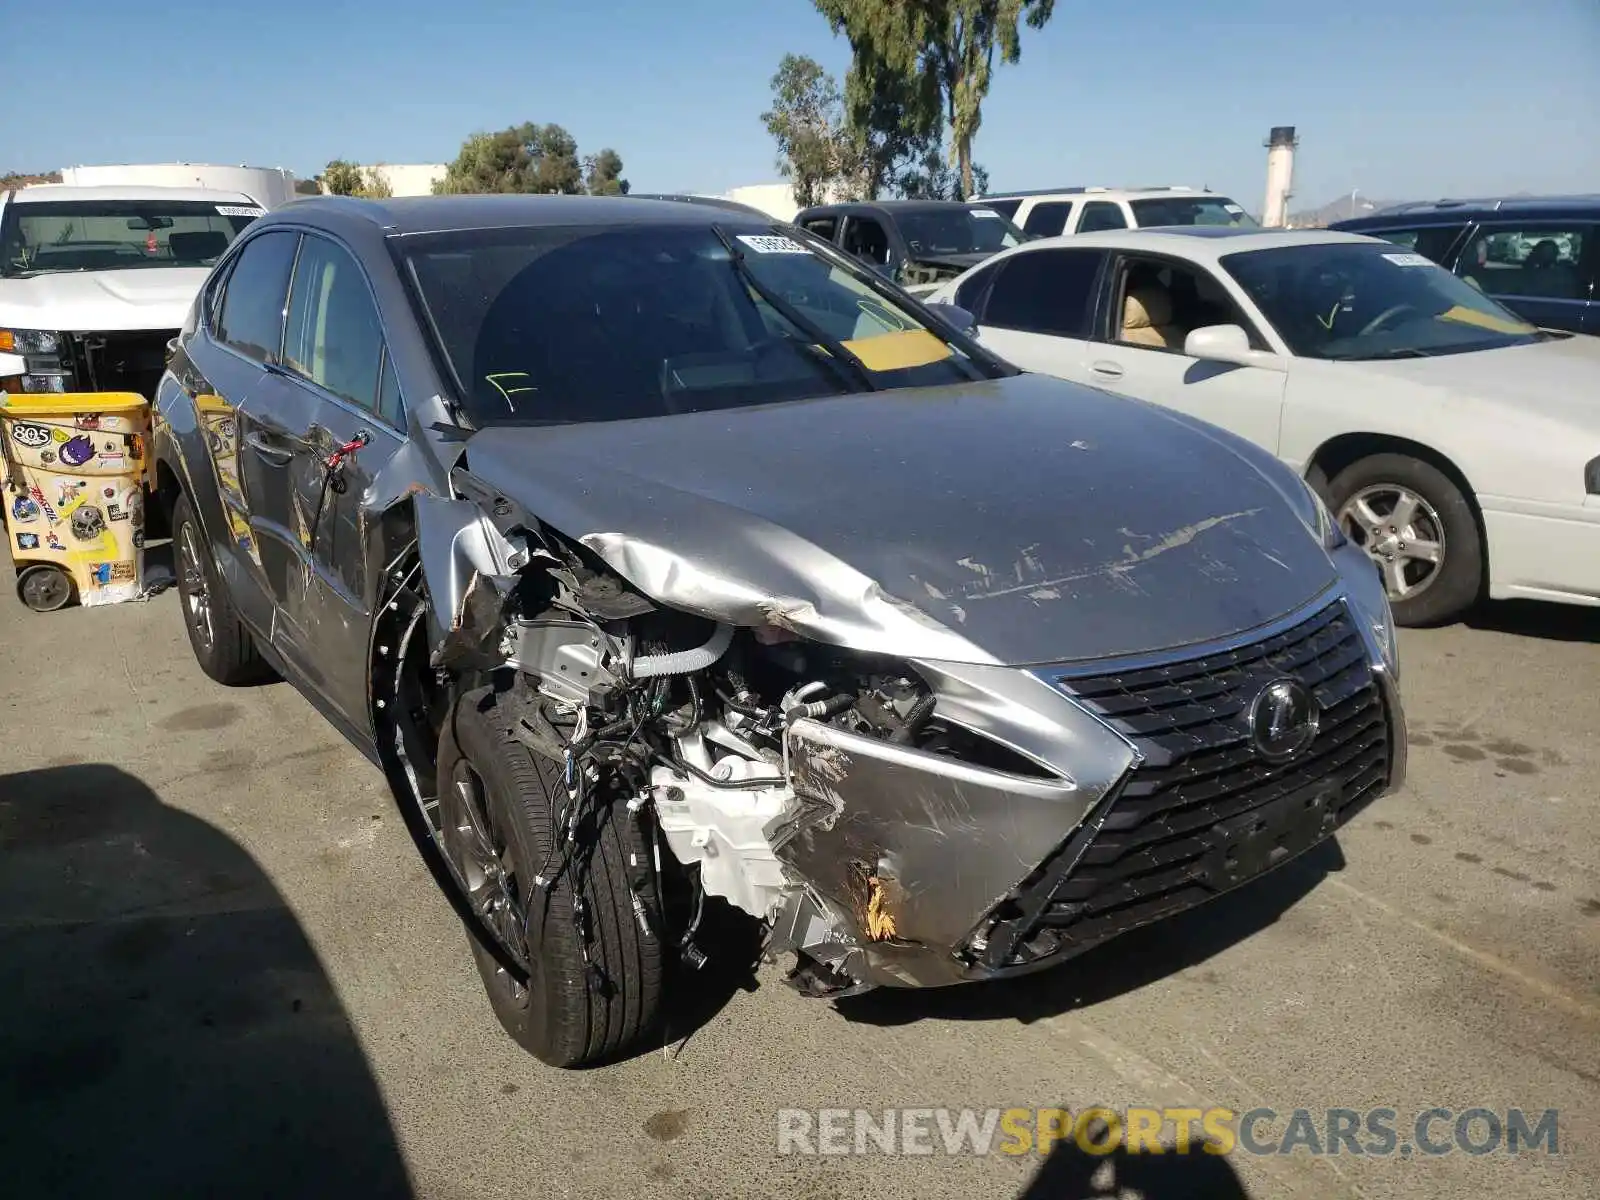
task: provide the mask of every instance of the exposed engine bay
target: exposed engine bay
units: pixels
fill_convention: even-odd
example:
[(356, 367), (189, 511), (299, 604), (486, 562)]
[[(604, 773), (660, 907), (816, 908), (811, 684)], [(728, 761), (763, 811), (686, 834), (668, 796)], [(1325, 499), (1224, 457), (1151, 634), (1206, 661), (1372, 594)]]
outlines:
[[(813, 642), (777, 624), (740, 627), (661, 606), (619, 578), (583, 547), (546, 528), (536, 531), (507, 516), (494, 521), (508, 537), (513, 576), (472, 573), (430, 664), (444, 674), (508, 679), (498, 699), (518, 715), (514, 735), (538, 754), (562, 764), (567, 801), (555, 820), (564, 847), (573, 847), (592, 805), (620, 805), (643, 820), (664, 849), (695, 879), (695, 912), (671, 937), (691, 967), (705, 960), (694, 939), (704, 896), (718, 897), (768, 926), (768, 953), (795, 952), (790, 982), (806, 994), (835, 997), (879, 985), (957, 982), (964, 968), (949, 953), (969, 932), (970, 919), (947, 923), (962, 908), (919, 900), (873, 821), (914, 824), (944, 855), (949, 837), (966, 835), (981, 854), (986, 804), (1010, 805), (1017, 789), (1033, 789), (1056, 810), (1036, 849), (1041, 855), (1093, 796), (1030, 757), (943, 718), (934, 688), (903, 660)], [(907, 762), (946, 762), (950, 777), (909, 801), (921, 814), (914, 820), (887, 810), (868, 821), (851, 794), (905, 790)], [(632, 899), (641, 929), (666, 923), (640, 899), (655, 890), (641, 887)], [(972, 909), (973, 916), (1004, 897), (992, 889)], [(1025, 865), (1013, 858), (1009, 870), (1020, 879)], [(1007, 837), (1028, 822), (1013, 816)], [(899, 772), (886, 786), (883, 771)]]

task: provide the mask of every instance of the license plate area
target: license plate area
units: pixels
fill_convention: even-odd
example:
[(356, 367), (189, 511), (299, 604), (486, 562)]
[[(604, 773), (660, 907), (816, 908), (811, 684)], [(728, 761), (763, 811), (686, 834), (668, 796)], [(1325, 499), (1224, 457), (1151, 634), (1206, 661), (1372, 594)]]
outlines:
[(1217, 823), (1210, 833), (1211, 848), (1201, 861), (1199, 873), (1206, 884), (1218, 891), (1226, 890), (1276, 867), (1308, 849), (1332, 833), (1336, 823), (1336, 802), (1342, 791), (1337, 781), (1324, 781)]

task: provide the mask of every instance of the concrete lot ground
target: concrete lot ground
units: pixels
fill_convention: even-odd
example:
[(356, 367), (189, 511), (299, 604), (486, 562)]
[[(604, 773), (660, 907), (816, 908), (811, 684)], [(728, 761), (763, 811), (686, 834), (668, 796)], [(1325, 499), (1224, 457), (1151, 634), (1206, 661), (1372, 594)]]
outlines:
[[(1600, 1185), (1600, 613), (1501, 607), (1480, 624), (1402, 636), (1413, 751), (1410, 786), (1365, 812), (1332, 848), (1186, 918), (1130, 936), (1057, 972), (1011, 985), (863, 998), (837, 1007), (793, 996), (768, 966), (748, 992), (721, 980), (675, 1018), (686, 1043), (594, 1072), (558, 1073), (521, 1054), (493, 1022), (458, 926), (420, 867), (378, 775), (285, 684), (228, 692), (201, 677), (182, 635), (175, 594), (120, 608), (34, 616), (17, 605), (9, 575), (0, 572), (0, 1145), (8, 1195), (239, 1196), (402, 1195), (454, 1200), (547, 1196), (1070, 1197), (1107, 1193), (1103, 1171), (1149, 1195), (1594, 1197)], [(1430, 1107), (1559, 1110), (1559, 1156), (1272, 1157), (1097, 1159), (1062, 1150), (1049, 1157), (803, 1158), (775, 1154), (779, 1107), (1091, 1106), (1396, 1108), (1403, 1142), (1413, 1114)]]

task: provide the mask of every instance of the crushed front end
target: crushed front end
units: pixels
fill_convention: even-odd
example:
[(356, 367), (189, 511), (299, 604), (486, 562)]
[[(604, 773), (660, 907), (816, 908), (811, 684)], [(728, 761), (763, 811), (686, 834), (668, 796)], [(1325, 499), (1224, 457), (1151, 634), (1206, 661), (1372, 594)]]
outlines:
[[(1337, 586), (1283, 619), (1230, 640), (1129, 660), (1032, 668), (883, 655), (823, 643), (798, 630), (800, 610), (760, 599), (714, 616), (682, 611), (630, 585), (585, 544), (560, 535), (490, 488), (472, 499), (422, 502), (417, 524), (433, 607), (432, 670), (489, 672), (506, 679), (526, 744), (563, 765), (571, 806), (558, 819), (577, 829), (583, 805), (610, 804), (637, 814), (692, 879), (696, 897), (717, 896), (766, 924), (769, 951), (797, 956), (789, 981), (809, 995), (841, 995), (878, 986), (935, 986), (1038, 969), (1239, 885), (1322, 841), (1404, 773), (1404, 722), (1372, 595)], [(698, 915), (681, 927), (636, 907), (640, 922), (675, 941), (693, 964)]]

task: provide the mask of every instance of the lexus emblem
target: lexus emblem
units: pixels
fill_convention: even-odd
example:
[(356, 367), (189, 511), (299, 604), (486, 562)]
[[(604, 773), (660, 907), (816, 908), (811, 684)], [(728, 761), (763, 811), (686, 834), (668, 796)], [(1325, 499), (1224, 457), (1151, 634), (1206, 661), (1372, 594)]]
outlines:
[(1251, 705), (1248, 716), (1250, 739), (1257, 752), (1268, 761), (1279, 762), (1291, 759), (1309, 747), (1319, 731), (1320, 708), (1307, 688), (1293, 678), (1283, 678), (1268, 684), (1257, 696)]

